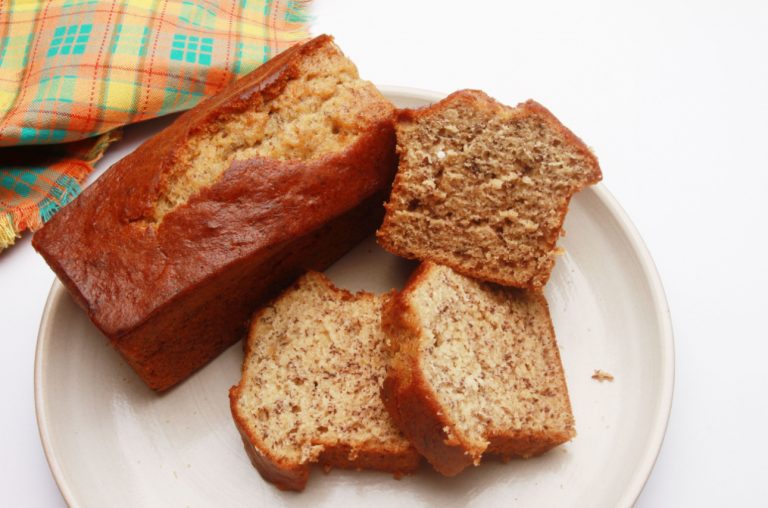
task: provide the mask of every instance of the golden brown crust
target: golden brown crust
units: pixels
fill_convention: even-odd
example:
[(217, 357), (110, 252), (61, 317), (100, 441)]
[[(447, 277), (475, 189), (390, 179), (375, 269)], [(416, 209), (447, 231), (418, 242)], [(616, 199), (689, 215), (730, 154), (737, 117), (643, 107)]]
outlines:
[(413, 313), (406, 296), (426, 275), (431, 266), (430, 262), (424, 262), (414, 271), (401, 293), (389, 297), (382, 312), (382, 327), (390, 339), (392, 348), (396, 355), (391, 364), (381, 392), (383, 402), (394, 422), (420, 454), (424, 456), (437, 471), (446, 476), (454, 476), (473, 462), (468, 446), (445, 432), (454, 425), (441, 409), (433, 392), (424, 379), (420, 369), (418, 356), (419, 328), (413, 321)]
[[(473, 462), (467, 448), (447, 434), (445, 430), (451, 423), (442, 418), (440, 408), (431, 391), (424, 383), (418, 373), (412, 376), (403, 376), (402, 371), (392, 370), (384, 382), (381, 393), (382, 399), (393, 421), (420, 454), (424, 456), (437, 471), (446, 476), (454, 476)], [(410, 382), (403, 380), (410, 378)]]
[(336, 443), (323, 443), (319, 441), (315, 444), (321, 444), (325, 447), (318, 460), (318, 465), (325, 467), (360, 470), (372, 470), (392, 473), (398, 478), (414, 471), (418, 466), (421, 458), (414, 448), (409, 448), (402, 450), (397, 450), (371, 446), (353, 448), (349, 445)]
[(528, 458), (542, 454), (557, 446), (566, 442), (573, 438), (573, 435), (567, 433), (521, 432), (516, 432), (502, 435), (489, 436), (489, 444), (484, 454), (496, 456), (505, 461), (513, 457)]
[[(129, 334), (119, 337), (113, 344), (142, 379), (154, 390), (164, 390), (185, 378), (243, 336), (254, 307), (263, 303), (293, 281), (306, 269), (323, 270), (372, 232), (383, 216), (382, 202), (387, 191), (382, 191), (365, 200), (352, 210), (322, 226), (298, 237), (261, 251), (258, 258), (247, 257), (228, 266), (226, 271), (205, 285), (181, 294), (176, 303)], [(243, 287), (243, 281), (250, 281), (248, 286)]]
[[(581, 186), (574, 189), (563, 206), (555, 211), (557, 222), (545, 239), (550, 256), (542, 260), (535, 274), (527, 278), (511, 278), (495, 272), (478, 270), (455, 263), (453, 256), (438, 252), (415, 249), (410, 250), (400, 242), (395, 241), (390, 232), (394, 209), (391, 198), (385, 205), (386, 212), (383, 223), (376, 234), (378, 243), (387, 250), (399, 256), (410, 259), (429, 260), (448, 266), (462, 274), (482, 280), (503, 285), (531, 289), (542, 289), (548, 280), (555, 262), (554, 253), (572, 195), (589, 185), (599, 182), (602, 178), (602, 173), (597, 159), (584, 142), (562, 123), (545, 107), (531, 99), (513, 108), (502, 104), (481, 91), (465, 89), (454, 92), (438, 102), (421, 108), (397, 110), (396, 121), (398, 126), (414, 122), (437, 115), (442, 111), (455, 107), (459, 102), (491, 111), (508, 110), (517, 118), (535, 116), (541, 119), (564, 138), (566, 142), (586, 160), (589, 168)], [(392, 186), (392, 196), (404, 192), (404, 178), (399, 170)], [(397, 147), (398, 154), (402, 155), (404, 148), (399, 141)]]
[(240, 338), (254, 309), (307, 269), (322, 270), (374, 230), (383, 214), (381, 203), (395, 171), (393, 108), (382, 113), (380, 121), (344, 151), (308, 161), (280, 161), (258, 158), (234, 162), (214, 184), (191, 197), (187, 203), (166, 214), (159, 224), (153, 224), (153, 208), (166, 185), (180, 148), (197, 132), (204, 130), (222, 115), (242, 110), (247, 105), (275, 97), (298, 72), (298, 62), (333, 42), (329, 36), (322, 36), (290, 49), (180, 117), (170, 126), (113, 166), (33, 237), (33, 244), (91, 319), (150, 387), (162, 391), (178, 383)]

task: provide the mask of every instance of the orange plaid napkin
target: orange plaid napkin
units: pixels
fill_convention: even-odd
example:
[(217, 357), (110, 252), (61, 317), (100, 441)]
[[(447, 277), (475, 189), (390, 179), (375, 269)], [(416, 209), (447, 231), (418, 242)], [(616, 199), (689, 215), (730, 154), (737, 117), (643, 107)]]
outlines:
[[(118, 137), (115, 130), (120, 126), (189, 108), (293, 44), (308, 37), (305, 0), (0, 0), (0, 251), (12, 244), (23, 229), (39, 229), (56, 211), (80, 193), (81, 184), (110, 142)], [(18, 145), (49, 145), (33, 147)]]

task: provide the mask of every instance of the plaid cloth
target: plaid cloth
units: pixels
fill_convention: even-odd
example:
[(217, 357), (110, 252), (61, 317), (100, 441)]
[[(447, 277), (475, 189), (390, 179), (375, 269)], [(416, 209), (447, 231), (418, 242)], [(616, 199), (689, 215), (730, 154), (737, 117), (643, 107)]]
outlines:
[[(0, 251), (13, 243), (23, 229), (35, 230), (80, 192), (81, 184), (120, 126), (189, 108), (293, 44), (308, 37), (305, 0), (0, 0), (0, 148), (0, 181)], [(43, 147), (22, 147), (18, 145), (50, 145)]]

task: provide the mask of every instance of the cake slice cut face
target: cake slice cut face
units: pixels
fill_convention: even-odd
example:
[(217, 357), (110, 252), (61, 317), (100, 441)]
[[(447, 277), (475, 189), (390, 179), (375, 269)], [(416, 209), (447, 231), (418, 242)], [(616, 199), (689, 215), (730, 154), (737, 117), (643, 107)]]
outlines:
[(513, 456), (528, 457), (539, 454), (569, 440), (575, 435), (573, 418), (563, 371), (546, 301), (540, 293), (476, 281), (437, 264), (425, 263), (415, 272), (404, 291), (389, 299), (384, 309), (383, 326), (395, 351), (381, 395), (394, 421), (419, 452), (441, 473), (451, 477), (473, 463), (477, 465), (484, 454), (498, 455), (505, 459)]
[(271, 304), (259, 311), (254, 318), (248, 339), (241, 382), (230, 391), (232, 413), (254, 464), (264, 478), (284, 490), (303, 490), (313, 463), (332, 467), (374, 469), (400, 474), (410, 472), (418, 466), (419, 456), (392, 422), (379, 396), (386, 369), (388, 353), (380, 323), (383, 298), (365, 293), (353, 294), (337, 289), (321, 274), (310, 272)]
[(554, 264), (556, 245), (571, 196), (580, 189), (601, 179), (601, 173), (597, 160), (584, 144), (541, 105), (529, 100), (515, 108), (500, 104), (480, 91), (462, 90), (433, 105), (422, 109), (400, 111), (396, 127), (399, 167), (384, 222), (377, 235), (381, 246), (400, 256), (438, 262), (467, 275), (509, 286), (532, 288), (544, 286)]

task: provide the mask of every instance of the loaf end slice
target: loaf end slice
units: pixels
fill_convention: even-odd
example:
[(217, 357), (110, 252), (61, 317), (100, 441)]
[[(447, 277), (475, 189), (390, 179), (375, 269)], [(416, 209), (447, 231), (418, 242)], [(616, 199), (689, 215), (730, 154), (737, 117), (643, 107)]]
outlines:
[(396, 126), (399, 167), (383, 223), (377, 234), (379, 243), (388, 250), (403, 257), (434, 261), (476, 278), (516, 287), (539, 288), (548, 280), (555, 259), (556, 245), (572, 195), (589, 184), (597, 183), (602, 177), (597, 160), (581, 140), (559, 122), (546, 108), (531, 100), (514, 108), (499, 103), (480, 91), (462, 90), (431, 106), (416, 110), (404, 110), (399, 113)]
[(284, 490), (304, 490), (312, 464), (342, 468), (382, 470), (399, 475), (415, 470), (420, 460), (419, 455), (393, 424), (378, 394), (385, 376), (388, 353), (380, 322), (383, 298), (366, 293), (353, 294), (336, 288), (322, 274), (311, 272), (254, 316), (247, 342), (241, 382), (230, 390), (231, 410), (252, 462), (264, 478)]
[(455, 475), (471, 464), (477, 465), (485, 454), (509, 457), (529, 457), (540, 454), (575, 437), (574, 422), (563, 371), (546, 301), (539, 292), (508, 288), (474, 280), (459, 274), (447, 267), (426, 262), (419, 267), (402, 292), (389, 298), (383, 311), (382, 325), (394, 352), (382, 390), (382, 398), (394, 421), (418, 451), (441, 473), (448, 476)]

